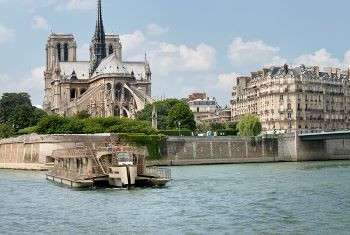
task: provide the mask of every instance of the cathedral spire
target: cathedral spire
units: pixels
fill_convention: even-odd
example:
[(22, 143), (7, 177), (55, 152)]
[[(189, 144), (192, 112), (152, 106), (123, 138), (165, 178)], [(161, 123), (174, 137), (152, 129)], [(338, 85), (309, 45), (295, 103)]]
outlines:
[(93, 48), (94, 46), (94, 54), (91, 69), (91, 75), (95, 71), (100, 63), (106, 56), (106, 52), (105, 35), (103, 23), (102, 14), (102, 7), (101, 0), (98, 0), (97, 5), (97, 14), (96, 27), (93, 42), (94, 40)]

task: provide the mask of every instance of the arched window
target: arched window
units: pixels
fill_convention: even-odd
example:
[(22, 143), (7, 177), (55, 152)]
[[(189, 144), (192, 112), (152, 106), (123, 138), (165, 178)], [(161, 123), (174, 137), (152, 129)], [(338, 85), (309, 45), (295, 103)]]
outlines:
[(114, 51), (113, 46), (111, 45), (109, 45), (109, 55), (113, 53)]
[(61, 45), (59, 42), (56, 47), (57, 53), (58, 61), (61, 61)]
[(83, 88), (82, 90), (81, 88), (80, 94), (83, 95), (86, 91), (87, 90)]
[(115, 86), (115, 92), (116, 100), (120, 101), (121, 100), (122, 90), (122, 85), (121, 83), (117, 83)]
[(71, 90), (70, 94), (71, 92), (70, 96), (71, 100), (76, 98), (76, 89), (71, 89)]
[(68, 45), (66, 42), (64, 45), (64, 61), (68, 61)]

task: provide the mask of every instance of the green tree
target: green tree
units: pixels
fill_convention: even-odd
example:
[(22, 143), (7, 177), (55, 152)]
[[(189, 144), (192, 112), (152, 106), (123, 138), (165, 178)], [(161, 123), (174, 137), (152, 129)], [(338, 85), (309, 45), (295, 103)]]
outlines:
[(30, 100), (30, 96), (26, 93), (4, 93), (0, 100), (0, 123), (7, 123), (11, 115), (11, 114), (16, 107), (20, 105), (25, 106), (32, 107), (31, 101)]
[(158, 101), (152, 104), (147, 104), (144, 109), (136, 113), (136, 120), (143, 121), (145, 121), (151, 123), (152, 119), (152, 111), (154, 106), (156, 107), (158, 119), (158, 129), (163, 130), (167, 129), (167, 124), (166, 120), (168, 115), (169, 115), (170, 109), (180, 102), (184, 102), (177, 99), (165, 99), (167, 100)]
[(83, 110), (78, 112), (74, 115), (75, 118), (80, 119), (86, 119), (91, 117), (91, 116), (87, 110)]
[(237, 123), (235, 122), (227, 122), (225, 123), (226, 129), (230, 129), (235, 130), (237, 129)]
[(196, 130), (196, 123), (194, 119), (194, 115), (190, 109), (187, 103), (183, 102), (178, 102), (175, 106), (171, 108), (168, 116), (166, 120), (168, 129), (169, 128), (177, 128), (179, 123), (181, 128), (188, 129), (192, 131)]
[(11, 126), (4, 124), (0, 124), (0, 139), (3, 138), (8, 138), (12, 136), (13, 136), (13, 131), (11, 127)]
[(83, 134), (106, 133), (143, 133), (148, 135), (151, 134), (158, 134), (158, 131), (154, 129), (147, 123), (139, 121), (123, 118), (114, 117), (102, 118), (90, 118), (81, 120), (81, 119), (65, 117), (55, 116), (49, 116), (42, 119), (38, 124), (35, 131), (39, 134)]
[(28, 127), (31, 125), (31, 121), (33, 118), (33, 109), (31, 106), (25, 105), (17, 105), (12, 111), (9, 116), (7, 123), (12, 126), (15, 131)]
[(29, 125), (34, 126), (41, 120), (41, 119), (48, 116), (48, 114), (43, 110), (36, 107), (33, 107), (33, 111), (31, 120), (31, 124)]
[(211, 124), (206, 123), (202, 123), (197, 125), (197, 130), (200, 132), (206, 132), (211, 130), (210, 125)]
[(214, 123), (210, 123), (209, 125), (212, 131), (216, 131), (225, 129), (225, 125), (224, 123), (216, 122), (212, 122)]
[(244, 136), (256, 136), (260, 134), (262, 129), (262, 126), (258, 116), (251, 114), (246, 114), (248, 115), (244, 115), (240, 120), (237, 125), (237, 128), (239, 132), (239, 135)]

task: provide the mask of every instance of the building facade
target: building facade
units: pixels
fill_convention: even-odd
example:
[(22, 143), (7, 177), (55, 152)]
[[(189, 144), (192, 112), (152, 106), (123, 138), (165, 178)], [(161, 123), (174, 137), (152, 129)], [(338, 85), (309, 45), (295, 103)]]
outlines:
[(186, 100), (190, 108), (194, 115), (196, 123), (198, 124), (203, 123), (203, 119), (216, 115), (217, 113), (221, 108), (218, 104), (215, 98), (211, 98), (207, 97), (206, 93), (192, 93)]
[(312, 132), (342, 130), (350, 129), (350, 70), (342, 71), (337, 68), (325, 68), (324, 71), (320, 71), (319, 67), (306, 67), (302, 65), (298, 67), (289, 68), (288, 65), (280, 67), (273, 67), (256, 72), (251, 73), (250, 77), (237, 77), (237, 85), (233, 87), (231, 103), (232, 107), (232, 120), (237, 121), (244, 115), (249, 113), (258, 115), (261, 121), (264, 133), (270, 134), (275, 133)]
[(97, 19), (95, 33), (93, 36), (90, 47), (90, 61), (77, 61), (77, 46), (73, 34), (51, 34), (46, 45), (46, 69), (44, 74), (45, 78), (45, 95), (43, 103), (43, 108), (49, 113), (67, 116), (71, 116), (82, 110), (86, 110), (94, 117), (122, 116), (124, 117), (133, 118), (136, 112), (143, 109), (145, 104), (155, 102), (151, 97), (151, 71), (149, 63), (146, 57), (144, 61), (122, 61), (122, 45), (118, 35), (110, 34), (105, 34), (102, 16), (101, 0), (97, 0)]

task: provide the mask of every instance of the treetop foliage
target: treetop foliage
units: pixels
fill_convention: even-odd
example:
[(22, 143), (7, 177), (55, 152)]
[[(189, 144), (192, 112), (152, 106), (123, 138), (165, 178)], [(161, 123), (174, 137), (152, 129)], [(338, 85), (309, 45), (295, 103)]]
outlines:
[(166, 120), (172, 107), (181, 102), (186, 103), (183, 101), (181, 101), (177, 99), (165, 99), (165, 100), (155, 102), (155, 103), (151, 104), (147, 104), (144, 109), (136, 113), (136, 119), (140, 121), (145, 121), (151, 123), (152, 119), (152, 115), (153, 107), (155, 106), (157, 111), (158, 121), (158, 129), (162, 130), (166, 130), (167, 128), (167, 124)]
[(196, 123), (194, 119), (194, 115), (190, 109), (187, 103), (183, 102), (180, 102), (171, 108), (168, 116), (166, 120), (168, 129), (169, 128), (178, 128), (178, 127), (186, 129), (193, 131), (196, 129)]
[(253, 136), (257, 136), (261, 133), (262, 127), (261, 123), (258, 116), (251, 114), (246, 114), (248, 115), (244, 115), (240, 120), (237, 125), (237, 128), (239, 132), (239, 135), (244, 136), (252, 137)]
[(49, 116), (42, 119), (38, 124), (36, 128), (36, 133), (41, 134), (84, 134), (107, 133), (135, 133), (154, 134), (158, 134), (158, 131), (154, 129), (147, 123), (130, 119), (114, 117), (102, 118), (95, 118), (81, 119), (65, 117), (55, 116)]

